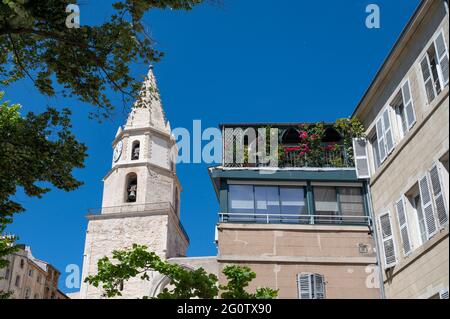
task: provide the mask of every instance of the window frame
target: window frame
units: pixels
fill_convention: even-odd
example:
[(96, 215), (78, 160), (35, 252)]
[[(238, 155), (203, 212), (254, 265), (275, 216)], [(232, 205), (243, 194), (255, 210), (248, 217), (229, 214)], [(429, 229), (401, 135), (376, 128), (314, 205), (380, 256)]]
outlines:
[[(449, 84), (450, 80), (448, 78), (446, 83), (444, 81), (442, 69), (438, 51), (436, 41), (439, 36), (442, 36), (443, 42), (445, 48), (445, 52), (449, 60), (450, 56), (448, 45), (447, 46), (444, 30), (442, 27), (438, 32), (435, 33), (431, 39), (431, 43), (430, 43), (425, 47), (425, 51), (418, 60), (419, 78), (422, 84), (422, 87), (425, 99), (426, 105), (430, 105), (438, 96)], [(423, 76), (423, 72), (422, 61), (426, 58), (428, 69), (433, 86), (432, 84), (434, 97), (430, 100), (428, 96), (426, 86), (426, 82)], [(437, 62), (436, 66), (437, 68), (438, 81), (440, 86), (440, 90), (439, 94), (434, 84), (436, 81), (433, 74), (431, 66), (430, 57), (428, 53), (430, 49), (434, 49), (435, 53), (435, 58)]]
[[(227, 210), (229, 214), (238, 213), (232, 211), (231, 201), (232, 199), (230, 195), (230, 188), (234, 186), (244, 186), (251, 187), (253, 196), (253, 212), (247, 215), (253, 215), (255, 221), (261, 218), (261, 216), (256, 216), (257, 212), (256, 189), (258, 187), (263, 188), (268, 187), (273, 188), (277, 188), (278, 202), (279, 211), (278, 215), (289, 215), (287, 214), (282, 214), (282, 210), (281, 189), (295, 189), (303, 191), (304, 210), (304, 214), (292, 214), (293, 217), (298, 217), (310, 215), (307, 202), (307, 187), (302, 185), (281, 185), (259, 184), (244, 184), (246, 185), (238, 184), (228, 184), (228, 198), (227, 205), (228, 209)], [(277, 219), (274, 216), (278, 214), (274, 214), (273, 219)], [(273, 215), (270, 212), (269, 215)], [(244, 212), (243, 214), (248, 214)]]

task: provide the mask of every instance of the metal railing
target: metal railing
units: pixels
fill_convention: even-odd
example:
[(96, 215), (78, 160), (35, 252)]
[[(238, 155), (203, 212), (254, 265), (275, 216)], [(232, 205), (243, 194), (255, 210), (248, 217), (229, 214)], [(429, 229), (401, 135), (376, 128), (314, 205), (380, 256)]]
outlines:
[(371, 226), (371, 220), (369, 216), (334, 215), (312, 215), (306, 214), (302, 215), (296, 214), (264, 214), (232, 213), (219, 213), (219, 222), (224, 223), (237, 223), (260, 224), (294, 224), (317, 225), (356, 225)]
[(131, 204), (119, 206), (106, 207), (98, 208), (92, 208), (88, 209), (88, 215), (91, 216), (95, 215), (129, 213), (134, 213), (155, 212), (163, 210), (167, 211), (168, 210), (172, 213), (177, 220), (180, 228), (188, 240), (189, 242), (189, 237), (178, 216), (174, 208), (170, 202), (158, 202), (154, 203), (136, 204)]
[[(352, 168), (355, 166), (353, 160), (344, 145), (337, 145), (329, 150), (319, 150), (306, 153), (299, 150), (289, 150), (289, 147), (286, 147), (286, 152), (279, 154), (279, 157), (276, 166), (282, 168), (337, 168)], [(258, 161), (258, 156), (256, 156), (256, 163), (223, 163), (225, 167), (267, 167), (271, 165), (266, 162), (262, 163)], [(271, 163), (273, 166), (273, 161)]]

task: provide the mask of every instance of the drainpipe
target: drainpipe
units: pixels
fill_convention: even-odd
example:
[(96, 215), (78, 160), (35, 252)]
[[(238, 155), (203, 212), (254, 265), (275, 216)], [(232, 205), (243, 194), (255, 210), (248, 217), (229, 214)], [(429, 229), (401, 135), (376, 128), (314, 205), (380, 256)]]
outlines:
[(375, 243), (376, 249), (376, 256), (378, 267), (379, 280), (380, 288), (381, 299), (386, 299), (384, 283), (383, 277), (382, 266), (380, 255), (381, 250), (379, 245), (378, 234), (376, 230), (376, 221), (375, 214), (374, 214), (372, 201), (370, 183), (367, 179), (366, 184), (368, 203), (369, 215), (372, 221), (372, 232)]
[(449, 15), (449, 7), (448, 0), (443, 0), (445, 9), (446, 10), (446, 14)]

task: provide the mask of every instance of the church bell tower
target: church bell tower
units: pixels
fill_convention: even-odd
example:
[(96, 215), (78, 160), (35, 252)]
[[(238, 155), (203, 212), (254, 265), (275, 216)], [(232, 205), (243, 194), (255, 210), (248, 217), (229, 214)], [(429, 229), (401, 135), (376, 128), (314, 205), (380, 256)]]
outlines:
[[(144, 245), (164, 259), (185, 256), (189, 240), (180, 222), (180, 198), (181, 186), (176, 174), (176, 157), (178, 153), (173, 135), (164, 113), (152, 68), (150, 68), (142, 89), (140, 98), (132, 109), (125, 126), (119, 128), (113, 141), (112, 168), (103, 179), (104, 185), (102, 208), (97, 210), (91, 210), (87, 217), (88, 223), (84, 253), (82, 283), (80, 294), (81, 299), (101, 298), (103, 293), (100, 287), (96, 288), (84, 283), (84, 278), (97, 273), (97, 261), (104, 256), (111, 256), (112, 251), (130, 248), (134, 244)], [(136, 298), (149, 295), (151, 283), (137, 278), (124, 283), (122, 294), (124, 298)]]

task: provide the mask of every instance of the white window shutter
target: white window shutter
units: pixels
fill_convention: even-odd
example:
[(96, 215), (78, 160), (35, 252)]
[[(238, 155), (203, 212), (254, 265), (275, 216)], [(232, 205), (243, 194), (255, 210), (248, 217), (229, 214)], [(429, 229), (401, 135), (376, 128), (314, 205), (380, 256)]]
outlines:
[(354, 138), (353, 141), (354, 159), (357, 176), (358, 179), (366, 179), (370, 178), (370, 172), (368, 159), (367, 148), (367, 140), (362, 138)]
[(416, 121), (416, 117), (411, 93), (409, 80), (408, 80), (403, 84), (402, 88), (402, 92), (403, 102), (405, 107), (405, 111), (408, 128), (408, 131), (414, 125)]
[(437, 37), (435, 41), (434, 40), (435, 48), (439, 62), (441, 81), (443, 84), (443, 86), (447, 85), (449, 81), (449, 60), (448, 51), (445, 42), (444, 37), (442, 31)]
[(379, 220), (380, 236), (382, 243), (384, 254), (384, 263), (386, 269), (393, 267), (397, 262), (395, 248), (390, 212), (389, 211), (379, 216)]
[(393, 150), (395, 145), (394, 144), (394, 140), (391, 125), (390, 117), (389, 112), (389, 108), (386, 108), (386, 109), (383, 114), (383, 119), (384, 129), (386, 148), (388, 153), (390, 154)]
[(440, 299), (449, 299), (449, 289), (447, 288), (439, 292)]
[(429, 59), (428, 54), (425, 54), (420, 64), (424, 83), (427, 96), (427, 100), (429, 104), (435, 98), (436, 94), (435, 89), (433, 82), (432, 74)]
[(398, 220), (400, 231), (402, 241), (403, 249), (405, 255), (409, 255), (410, 254), (412, 249), (411, 244), (409, 233), (408, 222), (406, 213), (404, 197), (402, 196), (396, 203), (397, 218)]
[(384, 133), (383, 126), (382, 118), (381, 118), (377, 120), (376, 126), (378, 147), (380, 157), (380, 161), (381, 163), (386, 159), (387, 155), (384, 137)]
[(419, 180), (419, 187), (423, 213), (425, 221), (427, 236), (429, 240), (437, 231), (436, 223), (432, 201), (432, 200), (427, 174)]
[(444, 195), (441, 178), (440, 176), (440, 172), (438, 164), (435, 164), (431, 169), (429, 173), (435, 206), (437, 218), (439, 223), (440, 227), (444, 227), (448, 222), (448, 209), (446, 199), (445, 201)]
[(299, 299), (311, 299), (313, 298), (312, 289), (313, 291), (312, 282), (312, 275), (308, 273), (302, 273), (297, 275), (297, 282)]
[(325, 291), (325, 280), (323, 275), (318, 274), (314, 274), (313, 276), (314, 280), (314, 285), (313, 298), (316, 299), (324, 299), (326, 298)]

